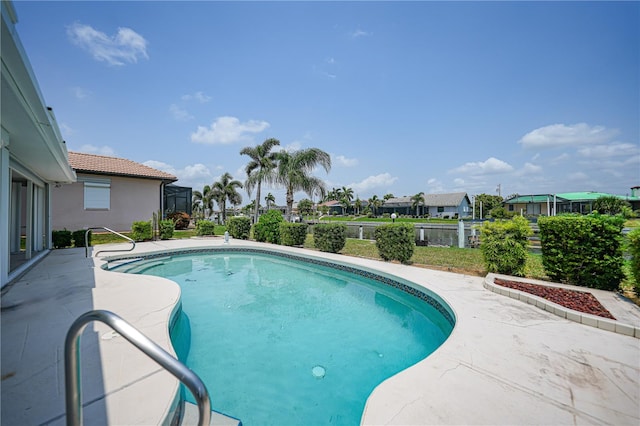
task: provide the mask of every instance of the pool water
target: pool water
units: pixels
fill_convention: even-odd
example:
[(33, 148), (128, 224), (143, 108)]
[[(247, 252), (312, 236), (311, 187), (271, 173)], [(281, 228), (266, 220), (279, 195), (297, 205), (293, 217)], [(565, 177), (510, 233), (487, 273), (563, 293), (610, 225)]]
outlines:
[[(210, 392), (213, 409), (241, 420), (244, 425), (302, 425), (359, 424), (367, 397), (380, 382), (425, 358), (444, 342), (453, 328), (440, 313), (424, 301), (375, 280), (324, 266), (256, 253), (226, 253), (178, 256), (135, 269), (140, 273), (165, 277), (177, 282), (182, 288), (182, 315), (171, 330), (172, 340), (179, 358), (202, 378)], [(193, 401), (191, 394), (187, 392), (187, 400)]]

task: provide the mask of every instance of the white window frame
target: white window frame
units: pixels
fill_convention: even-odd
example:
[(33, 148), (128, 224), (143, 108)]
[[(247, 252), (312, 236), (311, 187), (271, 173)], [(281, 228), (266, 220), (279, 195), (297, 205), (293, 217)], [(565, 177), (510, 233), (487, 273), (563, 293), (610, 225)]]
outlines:
[(87, 178), (82, 179), (84, 186), (84, 210), (110, 210), (110, 197), (111, 179)]

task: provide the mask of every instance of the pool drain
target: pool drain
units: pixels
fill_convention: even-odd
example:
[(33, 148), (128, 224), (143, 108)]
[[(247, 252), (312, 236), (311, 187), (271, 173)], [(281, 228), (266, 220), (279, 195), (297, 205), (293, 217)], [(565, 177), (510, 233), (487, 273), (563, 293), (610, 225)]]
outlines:
[(318, 378), (322, 378), (325, 376), (326, 370), (325, 368), (319, 365), (316, 366), (312, 368), (312, 373), (314, 377)]

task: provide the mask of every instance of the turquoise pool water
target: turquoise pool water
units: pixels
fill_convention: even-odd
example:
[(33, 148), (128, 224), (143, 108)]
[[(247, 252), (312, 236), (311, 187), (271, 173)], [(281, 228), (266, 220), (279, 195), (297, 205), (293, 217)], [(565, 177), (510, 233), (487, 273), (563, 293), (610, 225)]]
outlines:
[[(215, 410), (240, 419), (244, 425), (358, 425), (367, 397), (377, 385), (387, 378), (425, 358), (445, 341), (452, 329), (452, 322), (426, 302), (377, 280), (325, 266), (259, 253), (233, 253), (183, 255), (126, 265), (122, 270), (165, 277), (177, 282), (182, 287), (182, 313), (172, 327), (171, 336), (179, 358), (198, 374), (206, 384)], [(193, 400), (188, 391), (186, 400)]]

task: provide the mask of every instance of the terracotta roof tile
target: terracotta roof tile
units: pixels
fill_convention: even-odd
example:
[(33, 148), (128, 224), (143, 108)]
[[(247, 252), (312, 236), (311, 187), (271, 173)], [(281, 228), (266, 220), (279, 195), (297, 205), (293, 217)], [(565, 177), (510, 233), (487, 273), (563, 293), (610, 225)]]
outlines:
[(168, 173), (158, 170), (130, 160), (99, 155), (73, 152), (69, 151), (69, 162), (71, 166), (75, 171), (102, 174), (138, 177), (163, 180), (176, 181), (177, 177)]

